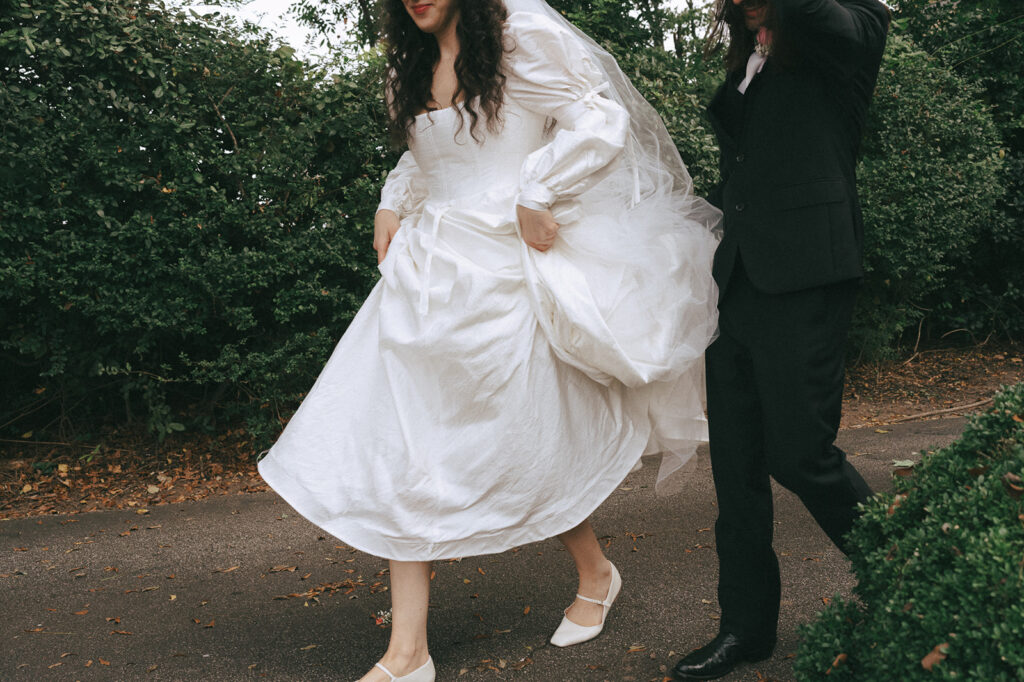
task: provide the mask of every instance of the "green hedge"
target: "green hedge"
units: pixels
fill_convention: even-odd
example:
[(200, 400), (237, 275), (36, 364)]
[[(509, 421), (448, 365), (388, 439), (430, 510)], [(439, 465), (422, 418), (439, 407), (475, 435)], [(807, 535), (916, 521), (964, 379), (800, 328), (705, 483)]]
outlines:
[(644, 49), (618, 55), (619, 64), (638, 90), (660, 114), (690, 173), (696, 194), (706, 197), (718, 182), (718, 147), (710, 124), (705, 115), (705, 101), (694, 86), (693, 74), (699, 68), (688, 64), (662, 49)]
[[(812, 625), (805, 627), (794, 669), (799, 680), (839, 680), (906, 681), (934, 679), (1009, 682), (1024, 679), (1024, 415), (1024, 383), (998, 393), (990, 411), (972, 418), (959, 441), (923, 459), (911, 477), (897, 478), (895, 493), (874, 496), (851, 534), (853, 568), (859, 580), (855, 600), (835, 599)], [(931, 654), (937, 661), (929, 672), (922, 663)]]
[(998, 183), (1006, 189), (998, 215), (979, 236), (977, 244), (955, 273), (952, 287), (958, 295), (938, 298), (932, 306), (937, 327), (947, 329), (964, 329), (980, 339), (992, 331), (1016, 338), (1024, 336), (1024, 215), (1024, 52), (1024, 16), (1020, 0), (977, 0), (939, 3), (934, 0), (900, 0), (897, 30), (902, 30), (942, 63), (982, 90), (982, 100), (990, 106), (1007, 157)]
[(104, 417), (120, 422), (143, 419), (158, 436), (189, 427), (210, 426), (210, 415), (243, 414), (262, 429), (275, 430), (309, 383), (377, 277), (370, 242), (379, 184), (394, 159), (383, 140), (384, 112), (379, 86), (382, 62), (372, 55), (333, 79), (293, 58), (291, 48), (276, 48), (264, 38), (167, 11), (159, 2), (31, 0), (0, 16), (0, 108), (5, 114), (0, 149), (0, 375), (5, 376), (0, 415), (16, 436), (34, 426), (87, 436), (93, 422)]
[(892, 349), (906, 330), (914, 328), (933, 306), (948, 302), (950, 307), (961, 305), (962, 292), (956, 289), (957, 276), (982, 235), (989, 233), (999, 218), (997, 203), (1006, 191), (1000, 182), (1001, 157), (997, 131), (987, 107), (977, 97), (979, 88), (915, 46), (907, 37), (890, 36), (870, 113), (858, 171), (858, 184), (865, 219), (865, 286), (857, 307), (852, 346), (871, 357), (881, 355)]
[[(1007, 227), (998, 206), (1005, 193), (1005, 165), (998, 132), (988, 107), (979, 99), (980, 88), (918, 48), (908, 37), (893, 35), (889, 41), (871, 109), (858, 170), (858, 182), (865, 222), (865, 285), (858, 302), (851, 342), (852, 357), (873, 358), (892, 354), (908, 331), (912, 332), (929, 313), (968, 315), (970, 307), (993, 328), (992, 309), (979, 307), (977, 295), (967, 305), (963, 278), (980, 263), (1009, 257), (1001, 251), (978, 251), (991, 242), (1011, 247), (1016, 237)], [(619, 62), (641, 92), (662, 115), (694, 179), (696, 192), (705, 196), (718, 181), (717, 146), (703, 108), (724, 74), (699, 56), (700, 43), (688, 44), (682, 57), (657, 49), (618, 49)]]
[[(380, 55), (370, 51), (351, 61), (310, 67), (257, 32), (219, 25), (167, 9), (157, 0), (100, 0), (93, 2), (18, 0), (0, 18), (0, 127), (0, 356), (0, 437), (53, 436), (89, 438), (93, 432), (127, 423), (143, 423), (160, 438), (177, 430), (213, 429), (216, 419), (242, 417), (264, 441), (272, 437), (308, 387), (377, 277), (370, 236), (379, 187), (396, 156), (386, 143)], [(970, 84), (901, 38), (892, 39), (880, 81), (860, 170), (867, 228), (868, 285), (855, 323), (855, 342), (875, 355), (914, 325), (935, 297), (956, 297), (948, 283), (992, 219), (1000, 162), (990, 117)], [(624, 31), (629, 15), (621, 4), (602, 0), (599, 12), (573, 11), (609, 25), (594, 30), (619, 54), (623, 68), (662, 114), (695, 180), (695, 191), (705, 195), (717, 180), (716, 148), (703, 107), (720, 75), (699, 57), (699, 39), (683, 44), (676, 55), (643, 44), (655, 40), (651, 22)]]

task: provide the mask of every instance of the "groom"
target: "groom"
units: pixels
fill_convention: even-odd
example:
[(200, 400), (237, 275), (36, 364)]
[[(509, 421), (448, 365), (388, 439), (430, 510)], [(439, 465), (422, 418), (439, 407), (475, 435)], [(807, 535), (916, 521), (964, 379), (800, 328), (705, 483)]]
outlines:
[(720, 632), (714, 640), (680, 660), (672, 671), (678, 680), (707, 680), (724, 676), (741, 663), (768, 659), (775, 645), (780, 595), (779, 565), (772, 547), (773, 511), (770, 477), (797, 494), (831, 540), (846, 552), (845, 537), (857, 515), (856, 508), (872, 491), (834, 443), (840, 418), (844, 368), (843, 352), (861, 271), (862, 221), (855, 186), (856, 157), (889, 26), (889, 11), (876, 0), (718, 0), (718, 29), (728, 29), (727, 78), (708, 109), (721, 148), (721, 182), (709, 199), (724, 211), (724, 237), (715, 255), (714, 276), (719, 286), (720, 336), (706, 352), (711, 458), (719, 509), (715, 530), (719, 565)]

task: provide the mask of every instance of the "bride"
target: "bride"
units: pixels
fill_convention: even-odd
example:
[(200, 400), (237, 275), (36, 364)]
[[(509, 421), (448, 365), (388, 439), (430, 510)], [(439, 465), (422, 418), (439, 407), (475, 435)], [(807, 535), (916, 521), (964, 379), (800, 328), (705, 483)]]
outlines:
[(259, 468), (264, 479), (302, 515), (354, 548), (389, 559), (393, 616), (389, 649), (362, 681), (433, 681), (426, 630), (431, 560), (497, 552), (555, 535), (566, 545), (579, 575), (578, 593), (550, 641), (564, 647), (597, 637), (622, 583), (618, 572), (603, 554), (587, 518), (647, 453), (662, 453), (660, 488), (706, 436), (703, 408), (703, 352), (715, 332), (717, 292), (710, 271), (719, 213), (692, 193), (688, 175), (661, 121), (606, 52), (539, 0), (384, 0), (390, 70), (387, 87), (394, 134), (409, 146), (384, 186), (373, 237), (382, 275), (301, 406)]

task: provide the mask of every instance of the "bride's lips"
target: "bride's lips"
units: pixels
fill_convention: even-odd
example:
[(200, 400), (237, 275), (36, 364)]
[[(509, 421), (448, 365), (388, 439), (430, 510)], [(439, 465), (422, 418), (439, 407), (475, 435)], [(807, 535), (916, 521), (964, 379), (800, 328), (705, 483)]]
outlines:
[(422, 15), (430, 8), (430, 4), (416, 4), (411, 6), (411, 11), (417, 15)]

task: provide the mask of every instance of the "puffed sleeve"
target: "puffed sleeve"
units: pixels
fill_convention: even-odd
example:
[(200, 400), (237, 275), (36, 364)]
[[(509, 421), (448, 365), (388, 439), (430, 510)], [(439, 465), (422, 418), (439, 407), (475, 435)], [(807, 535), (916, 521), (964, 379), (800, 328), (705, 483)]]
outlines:
[(427, 191), (422, 173), (410, 151), (406, 151), (401, 157), (395, 168), (388, 175), (381, 192), (381, 200), (377, 210), (390, 210), (396, 213), (400, 219), (404, 218), (417, 211), (419, 206), (426, 199)]
[(507, 26), (514, 47), (509, 57), (507, 77), (507, 95), (527, 109), (555, 119), (557, 131), (551, 141), (528, 156), (521, 168), (519, 204), (530, 208), (547, 209), (558, 200), (580, 194), (596, 183), (624, 148), (629, 124), (629, 114), (614, 101), (601, 94), (610, 87), (587, 49), (572, 32), (543, 15), (517, 11), (509, 16)]

